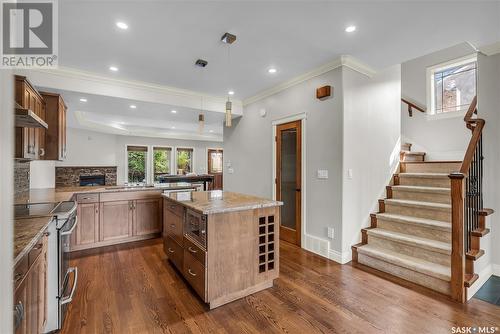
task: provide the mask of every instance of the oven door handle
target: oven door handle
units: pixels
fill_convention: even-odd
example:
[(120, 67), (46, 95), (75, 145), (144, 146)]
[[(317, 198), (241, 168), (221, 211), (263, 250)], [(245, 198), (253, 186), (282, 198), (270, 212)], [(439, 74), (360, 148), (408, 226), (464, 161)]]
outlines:
[(67, 275), (71, 274), (69, 273), (74, 273), (74, 277), (73, 286), (70, 295), (66, 297), (61, 297), (61, 305), (63, 305), (71, 302), (73, 299), (74, 294), (76, 290), (78, 279), (78, 271), (77, 267), (72, 267), (70, 268), (69, 268), (66, 274)]
[(73, 225), (69, 231), (67, 231), (61, 232), (61, 236), (71, 235), (75, 229), (78, 223), (78, 218), (79, 217), (75, 216), (75, 221)]

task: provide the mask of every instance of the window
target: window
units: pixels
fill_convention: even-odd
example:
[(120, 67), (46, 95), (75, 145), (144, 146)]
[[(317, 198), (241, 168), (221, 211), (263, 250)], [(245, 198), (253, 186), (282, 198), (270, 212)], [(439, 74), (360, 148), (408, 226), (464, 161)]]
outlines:
[(127, 155), (128, 177), (128, 183), (146, 183), (147, 178), (146, 171), (147, 170), (146, 165), (148, 150), (148, 146), (127, 146)]
[(192, 172), (193, 170), (193, 149), (189, 148), (177, 148), (176, 152), (177, 174), (182, 175), (184, 175)]
[(477, 63), (476, 58), (468, 58), (436, 66), (430, 69), (430, 78), (427, 79), (430, 81), (430, 92), (428, 92), (430, 99), (430, 110), (432, 114), (439, 114), (453, 112), (465, 111), (468, 107), (476, 94), (477, 80)]
[(153, 147), (153, 181), (156, 183), (160, 182), (160, 178), (165, 175), (171, 175), (171, 148), (163, 147)]

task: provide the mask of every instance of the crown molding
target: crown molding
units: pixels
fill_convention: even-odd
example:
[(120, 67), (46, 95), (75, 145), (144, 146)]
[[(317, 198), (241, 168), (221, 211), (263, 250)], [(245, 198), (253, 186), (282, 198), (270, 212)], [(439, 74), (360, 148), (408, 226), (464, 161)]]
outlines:
[(257, 94), (242, 101), (244, 107), (250, 104), (276, 94), (282, 91), (318, 76), (344, 66), (360, 73), (368, 77), (372, 77), (376, 72), (373, 68), (359, 61), (353, 57), (348, 55), (343, 55), (321, 66), (278, 85), (262, 91)]
[(108, 134), (140, 137), (159, 138), (169, 139), (186, 140), (204, 141), (219, 142), (223, 142), (223, 137), (220, 135), (206, 135), (183, 133), (177, 133), (173, 132), (168, 134), (161, 134), (151, 131), (152, 132), (144, 131), (130, 131), (122, 127), (98, 123), (93, 121), (87, 120), (82, 111), (75, 111), (74, 114), (79, 125), (84, 129)]
[(480, 47), (479, 50), (483, 53), (488, 56), (491, 56), (500, 53), (500, 42), (496, 42), (496, 43), (491, 44)]
[[(126, 80), (114, 78), (76, 69), (59, 66), (57, 69), (41, 69), (17, 70), (16, 74), (26, 75), (34, 85), (42, 87), (64, 90), (76, 91), (89, 94), (102, 95), (148, 102), (167, 104), (175, 106), (181, 106), (195, 109), (199, 109), (201, 99), (203, 99), (204, 106), (204, 110), (216, 112), (225, 112), (226, 97), (215, 96), (199, 92), (141, 81), (131, 80)], [(233, 105), (233, 113), (237, 115), (242, 115), (242, 102), (236, 99), (232, 99)]]

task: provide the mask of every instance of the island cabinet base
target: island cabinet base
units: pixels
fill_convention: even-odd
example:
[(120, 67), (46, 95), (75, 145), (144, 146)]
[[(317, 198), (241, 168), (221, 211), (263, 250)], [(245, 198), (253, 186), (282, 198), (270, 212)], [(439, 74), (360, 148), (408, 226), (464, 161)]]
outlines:
[[(179, 231), (176, 227), (180, 211), (177, 206), (184, 204), (165, 197), (164, 210), (164, 249), (171, 263), (176, 267), (205, 303), (212, 309), (273, 286), (273, 280), (279, 277), (279, 223), (280, 215), (279, 206), (206, 214), (194, 213), (193, 208), (186, 205), (184, 209), (183, 220), (182, 243), (179, 242)], [(191, 233), (198, 226), (205, 226), (206, 221), (206, 230), (198, 230), (199, 234), (204, 236), (201, 240)]]

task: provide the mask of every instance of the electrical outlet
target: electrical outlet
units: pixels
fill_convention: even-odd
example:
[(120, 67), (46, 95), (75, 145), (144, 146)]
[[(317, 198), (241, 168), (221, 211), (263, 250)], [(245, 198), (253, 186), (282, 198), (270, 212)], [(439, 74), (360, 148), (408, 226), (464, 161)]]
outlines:
[(327, 228), (328, 232), (328, 238), (333, 239), (334, 239), (335, 234), (334, 233), (334, 229), (333, 227), (329, 227)]

